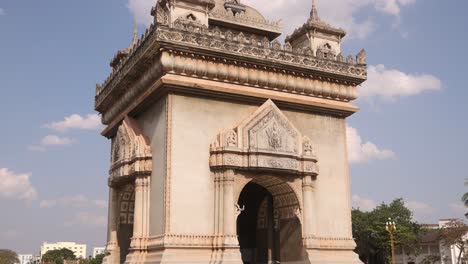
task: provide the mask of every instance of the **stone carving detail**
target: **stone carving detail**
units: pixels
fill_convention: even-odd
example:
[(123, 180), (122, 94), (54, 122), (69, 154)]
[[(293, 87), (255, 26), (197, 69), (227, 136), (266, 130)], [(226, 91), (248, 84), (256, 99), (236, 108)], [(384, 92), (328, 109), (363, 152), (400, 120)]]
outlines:
[(151, 11), (151, 15), (155, 17), (155, 23), (159, 25), (169, 25), (169, 10), (164, 6), (160, 4), (162, 3), (158, 3), (155, 7), (153, 7)]
[(253, 34), (251, 34), (250, 39), (250, 44), (255, 47), (258, 47), (258, 41), (257, 37)]
[(242, 206), (242, 208), (239, 204), (235, 204), (235, 214), (236, 220), (237, 218), (245, 209), (245, 205)]
[(273, 41), (272, 48), (277, 51), (281, 50), (281, 43), (276, 39)]
[(118, 180), (119, 177), (127, 177), (134, 176), (137, 174), (149, 174), (152, 170), (152, 158), (151, 149), (149, 145), (149, 141), (142, 133), (136, 121), (128, 117), (127, 117), (119, 127), (117, 133), (112, 142), (112, 148), (110, 176), (110, 181)]
[(237, 41), (241, 43), (239, 44), (244, 44), (245, 42), (245, 35), (241, 32), (240, 32), (237, 37)]
[(210, 147), (210, 168), (232, 168), (252, 170), (265, 170), (283, 172), (289, 172), (292, 174), (300, 174), (317, 175), (318, 171), (316, 164), (317, 160), (313, 153), (309, 139), (304, 137), (307, 141), (303, 142), (303, 137), (271, 100), (269, 100), (248, 118), (242, 122), (235, 128), (219, 134), (218, 137)]
[(273, 149), (278, 149), (282, 146), (281, 137), (278, 130), (278, 126), (276, 122), (273, 122), (272, 126), (266, 130), (266, 132), (268, 136), (268, 140), (270, 147), (275, 148)]
[(270, 47), (270, 42), (265, 36), (262, 40), (262, 45), (264, 49), (269, 49)]
[(349, 64), (354, 64), (354, 60), (352, 56), (350, 54), (347, 58), (347, 61), (345, 61)]
[(340, 62), (344, 63), (344, 56), (340, 53), (339, 53), (336, 58), (337, 61)]
[(233, 35), (231, 31), (229, 30), (225, 33), (225, 37), (227, 41), (232, 41), (233, 39)]
[(303, 151), (304, 155), (309, 156), (315, 156), (316, 154), (313, 148), (311, 141), (308, 137), (304, 136), (303, 141)]
[(356, 63), (359, 65), (365, 65), (367, 64), (366, 59), (366, 53), (364, 49), (362, 49), (357, 55), (356, 59)]
[(226, 143), (228, 147), (232, 147), (237, 146), (237, 135), (235, 131), (231, 130), (227, 133), (226, 142)]

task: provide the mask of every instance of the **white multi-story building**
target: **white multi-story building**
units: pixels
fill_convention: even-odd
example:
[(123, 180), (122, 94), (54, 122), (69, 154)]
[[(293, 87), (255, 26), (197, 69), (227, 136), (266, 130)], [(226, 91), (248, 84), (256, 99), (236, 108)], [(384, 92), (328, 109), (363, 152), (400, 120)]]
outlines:
[(33, 255), (27, 254), (20, 254), (19, 253), (18, 258), (20, 262), (18, 263), (23, 264), (30, 264), (33, 260)]
[(74, 253), (76, 258), (80, 258), (85, 259), (86, 257), (86, 244), (79, 244), (72, 242), (64, 242), (50, 243), (44, 242), (42, 246), (41, 247), (41, 258), (47, 251), (52, 250), (57, 250), (65, 248), (70, 250)]
[(94, 258), (98, 255), (100, 254), (104, 254), (105, 250), (105, 247), (95, 247), (94, 246), (93, 251), (92, 257)]

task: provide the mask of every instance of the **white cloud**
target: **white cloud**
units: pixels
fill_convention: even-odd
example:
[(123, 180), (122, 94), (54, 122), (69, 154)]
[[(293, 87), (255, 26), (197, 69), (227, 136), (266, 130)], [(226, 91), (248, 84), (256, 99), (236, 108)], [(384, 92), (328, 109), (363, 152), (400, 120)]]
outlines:
[(363, 143), (361, 138), (357, 130), (353, 127), (347, 126), (346, 134), (347, 138), (348, 158), (350, 163), (365, 163), (371, 160), (376, 159), (380, 160), (389, 159), (395, 158), (396, 156), (394, 152), (388, 149), (381, 149), (373, 143), (368, 141), (368, 142)]
[(377, 205), (377, 204), (374, 200), (363, 198), (357, 195), (353, 195), (352, 198), (352, 204), (353, 208), (359, 209), (363, 211), (370, 211), (374, 209)]
[(103, 209), (108, 207), (108, 202), (105, 200), (93, 200), (94, 205), (99, 208), (103, 208)]
[(48, 147), (59, 146), (68, 146), (76, 143), (78, 142), (74, 139), (66, 137), (62, 137), (55, 135), (48, 135), (43, 138), (42, 139), (39, 145), (33, 145), (28, 148), (32, 151), (39, 151), (43, 152), (47, 150)]
[(410, 209), (413, 213), (416, 220), (424, 222), (428, 222), (432, 217), (436, 211), (436, 209), (430, 205), (426, 203), (418, 201), (409, 201), (405, 202), (406, 207)]
[(11, 171), (6, 168), (0, 168), (0, 197), (10, 199), (29, 201), (36, 200), (38, 195), (36, 190), (30, 181), (31, 173), (19, 174), (15, 173)]
[(148, 26), (153, 22), (153, 17), (150, 15), (151, 9), (156, 3), (156, 1), (148, 0), (128, 0), (128, 4), (127, 5), (130, 11), (134, 17), (136, 22), (143, 25)]
[(74, 214), (72, 218), (72, 219), (67, 220), (64, 225), (69, 227), (74, 226), (79, 226), (98, 227), (102, 227), (107, 225), (107, 216), (103, 215), (95, 214), (87, 212), (79, 212), (75, 214)]
[(442, 89), (442, 82), (435, 76), (427, 74), (408, 74), (395, 69), (387, 69), (384, 65), (381, 64), (368, 67), (368, 80), (363, 85), (358, 88), (361, 97), (379, 97), (392, 99), (397, 97), (417, 95), (426, 91), (437, 90)]
[(43, 146), (61, 146), (70, 145), (76, 142), (75, 140), (70, 138), (57, 136), (58, 135), (47, 135), (42, 139), (40, 144)]
[[(344, 28), (348, 33), (351, 38), (366, 38), (376, 27), (375, 22), (370, 16), (363, 19), (357, 18), (361, 11), (366, 8), (372, 8), (377, 11), (398, 18), (402, 8), (416, 2), (416, 0), (322, 0), (318, 0), (318, 6), (319, 16), (325, 21), (333, 25)], [(311, 4), (311, 0), (245, 0), (242, 2), (256, 8), (269, 19), (276, 20), (283, 19), (283, 31), (286, 35), (291, 33), (297, 27), (303, 24), (306, 20), (309, 14)], [(155, 1), (145, 0), (128, 0), (128, 7), (138, 23), (148, 26), (152, 21), (150, 14), (151, 7), (155, 5)]]
[(398, 16), (400, 15), (401, 8), (408, 5), (413, 4), (417, 1), (415, 0), (375, 0), (375, 8), (380, 11), (391, 15)]
[(91, 130), (99, 129), (101, 126), (101, 121), (99, 115), (95, 114), (88, 114), (85, 118), (77, 114), (70, 115), (72, 116), (65, 117), (63, 121), (53, 122), (43, 126), (59, 132), (64, 132), (72, 129)]
[(81, 208), (93, 207), (102, 208), (107, 208), (107, 201), (103, 200), (94, 200), (90, 199), (84, 195), (82, 194), (77, 194), (79, 195), (72, 196), (68, 196), (57, 199), (46, 200), (42, 200), (40, 203), (40, 207), (43, 208), (52, 208), (58, 206), (64, 207)]

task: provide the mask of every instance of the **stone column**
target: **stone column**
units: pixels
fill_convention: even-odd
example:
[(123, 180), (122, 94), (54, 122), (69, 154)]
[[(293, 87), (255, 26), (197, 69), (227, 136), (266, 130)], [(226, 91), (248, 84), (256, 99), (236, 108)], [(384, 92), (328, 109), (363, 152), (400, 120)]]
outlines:
[(149, 202), (150, 198), (149, 191), (149, 183), (150, 179), (149, 175), (145, 175), (139, 176), (135, 179), (135, 201), (134, 210), (133, 233), (130, 249), (130, 253), (127, 257), (126, 262), (127, 264), (140, 263), (144, 262), (147, 251), (147, 246), (149, 234)]
[(223, 241), (222, 239), (222, 248), (221, 255), (218, 255), (216, 259), (216, 263), (225, 264), (235, 264), (242, 263), (241, 252), (240, 254), (239, 245), (236, 232), (236, 207), (237, 201), (234, 201), (234, 172), (231, 168), (219, 174), (222, 178), (220, 183), (220, 199), (223, 199), (220, 203), (220, 217)]
[(118, 192), (115, 188), (111, 187), (109, 189), (109, 201), (108, 224), (108, 242), (106, 248), (107, 255), (105, 258), (105, 263), (120, 263), (120, 249), (118, 243), (118, 239), (117, 235), (118, 229), (119, 209)]
[(236, 233), (235, 210), (235, 206), (236, 202), (234, 200), (234, 170), (226, 170), (224, 173), (223, 186), (224, 184), (223, 197), (223, 207), (224, 215), (223, 219), (224, 225), (224, 237), (225, 235), (224, 243), (225, 245), (234, 246), (238, 244)]
[(314, 192), (313, 194), (315, 185), (313, 177), (311, 175), (307, 175), (302, 178), (303, 204), (303, 232), (304, 232), (303, 236), (305, 239), (305, 246), (311, 246), (312, 240), (316, 234), (315, 225), (316, 220), (314, 216), (315, 205)]
[(134, 214), (133, 229), (133, 233), (131, 245), (132, 250), (136, 250), (140, 249), (141, 245), (142, 232), (143, 226), (143, 210), (144, 192), (145, 178), (141, 177), (137, 177), (135, 181), (135, 197)]

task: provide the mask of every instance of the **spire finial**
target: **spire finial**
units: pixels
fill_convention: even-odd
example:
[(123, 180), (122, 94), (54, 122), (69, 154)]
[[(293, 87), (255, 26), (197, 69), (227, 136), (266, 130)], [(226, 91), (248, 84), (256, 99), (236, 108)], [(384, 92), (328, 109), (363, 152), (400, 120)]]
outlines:
[(312, 0), (312, 9), (310, 13), (310, 18), (313, 20), (319, 20), (318, 13), (316, 6), (316, 0)]
[(134, 21), (134, 29), (132, 42), (131, 46), (135, 46), (137, 44), (138, 40), (138, 23), (136, 22), (136, 18)]

